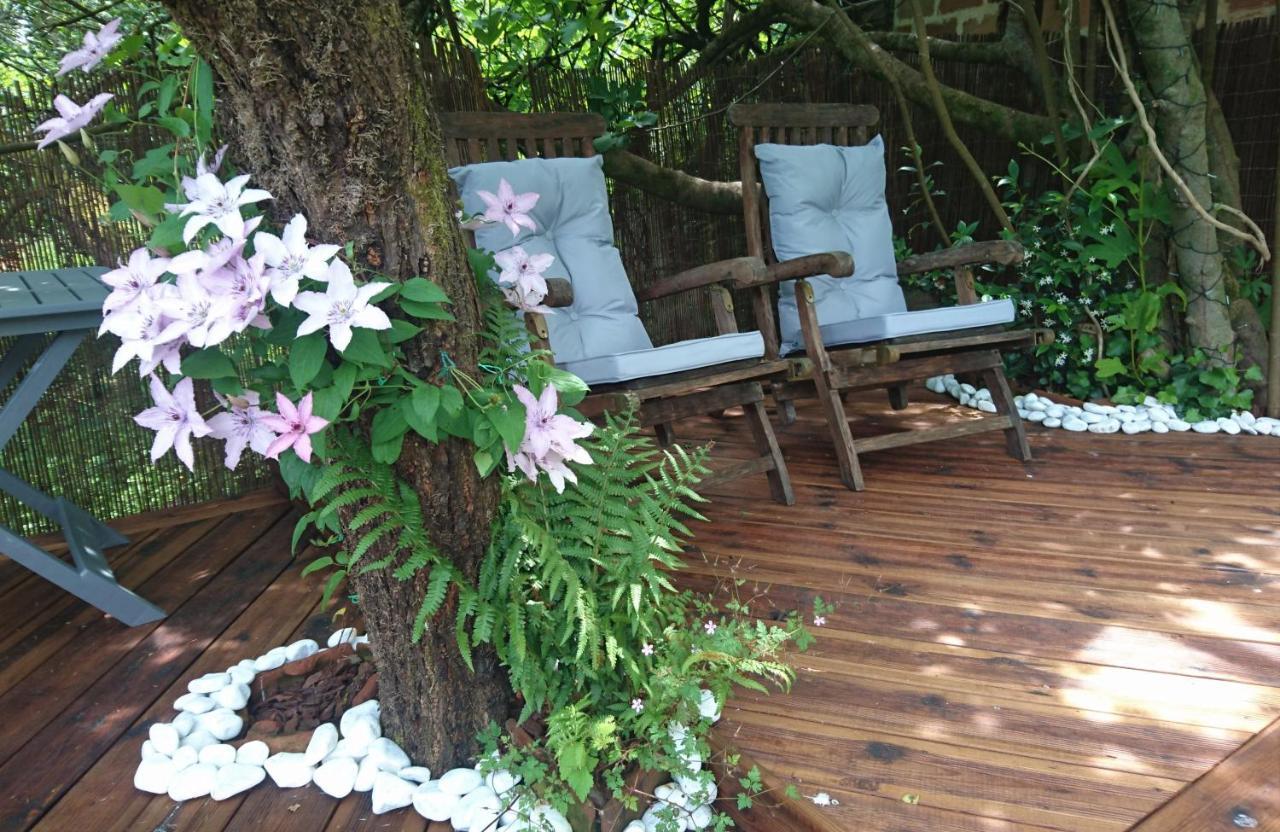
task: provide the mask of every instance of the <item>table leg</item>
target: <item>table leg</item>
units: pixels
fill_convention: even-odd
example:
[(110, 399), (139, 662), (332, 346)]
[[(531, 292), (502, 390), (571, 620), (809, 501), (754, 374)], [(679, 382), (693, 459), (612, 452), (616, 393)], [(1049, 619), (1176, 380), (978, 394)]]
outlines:
[[(4, 447), (16, 432), (70, 358), (89, 330), (78, 330), (59, 333), (34, 363), (13, 394), (0, 410), (0, 450)], [(0, 363), (0, 373), (10, 371), (7, 355), (5, 361)]]

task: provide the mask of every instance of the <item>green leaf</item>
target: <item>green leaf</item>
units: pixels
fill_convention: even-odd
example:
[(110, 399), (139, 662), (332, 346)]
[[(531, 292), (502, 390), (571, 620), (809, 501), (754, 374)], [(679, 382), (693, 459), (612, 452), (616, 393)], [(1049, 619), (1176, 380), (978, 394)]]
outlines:
[(156, 187), (118, 183), (113, 188), (128, 208), (149, 216), (163, 211), (165, 202), (164, 193)]
[(375, 461), (386, 464), (394, 464), (399, 458), (403, 448), (404, 434), (402, 433), (385, 442), (374, 442), (371, 447), (372, 454)]
[(182, 359), (181, 368), (182, 375), (196, 379), (210, 379), (236, 377), (237, 373), (236, 368), (229, 358), (216, 348), (206, 348), (189, 354)]
[(415, 277), (405, 282), (401, 287), (400, 296), (403, 300), (425, 303), (449, 303), (449, 297), (438, 285), (431, 281), (420, 277)]
[(333, 387), (344, 402), (349, 398), (356, 380), (358, 369), (354, 364), (344, 362), (337, 367), (333, 375)]
[(392, 325), (389, 336), (389, 339), (392, 344), (398, 344), (411, 339), (422, 331), (422, 327), (413, 324), (403, 319), (392, 319)]
[(243, 394), (243, 386), (238, 377), (232, 377), (222, 377), (211, 380), (211, 386), (214, 391), (220, 394), (228, 396)]
[(416, 302), (402, 299), (398, 302), (402, 310), (415, 317), (424, 320), (455, 321), (454, 316), (437, 304)]
[(304, 577), (334, 564), (334, 559), (330, 556), (324, 556), (314, 560), (305, 567), (301, 574)]
[(526, 414), (524, 406), (517, 401), (512, 400), (504, 407), (493, 408), (486, 411), (486, 415), (507, 447), (514, 450), (518, 448), (524, 436), (526, 421)]
[(296, 388), (301, 391), (316, 377), (324, 363), (329, 342), (323, 332), (315, 332), (295, 340), (290, 348), (288, 363), (290, 378)]
[(441, 388), (428, 384), (414, 389), (410, 398), (412, 408), (419, 418), (426, 422), (433, 422), (441, 402), (442, 396)]
[(377, 411), (372, 421), (371, 432), (371, 441), (375, 444), (388, 443), (402, 436), (408, 429), (408, 424), (400, 407), (386, 407)]
[(167, 131), (180, 138), (185, 138), (190, 136), (191, 130), (190, 124), (184, 119), (177, 116), (166, 116), (156, 119), (156, 122)]
[(374, 330), (359, 328), (354, 330), (352, 340), (342, 352), (343, 357), (358, 363), (383, 367), (391, 367), (391, 362)]
[(1103, 379), (1110, 378), (1119, 375), (1125, 374), (1127, 371), (1126, 367), (1120, 359), (1112, 357), (1099, 359), (1095, 364), (1098, 378)]
[(440, 406), (448, 413), (455, 416), (460, 412), (463, 407), (464, 401), (461, 392), (455, 387), (451, 385), (447, 385), (440, 388)]

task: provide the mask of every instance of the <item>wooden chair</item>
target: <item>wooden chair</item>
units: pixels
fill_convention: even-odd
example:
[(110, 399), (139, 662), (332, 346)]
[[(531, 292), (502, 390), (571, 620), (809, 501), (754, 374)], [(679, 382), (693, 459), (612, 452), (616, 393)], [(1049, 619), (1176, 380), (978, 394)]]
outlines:
[[(767, 360), (762, 340), (752, 357), (655, 375), (640, 375), (607, 383), (591, 383), (592, 391), (579, 409), (589, 417), (635, 405), (642, 425), (654, 427), (662, 445), (673, 441), (673, 423), (681, 419), (741, 406), (751, 430), (757, 457), (716, 469), (709, 481), (719, 481), (755, 473), (766, 473), (773, 499), (788, 506), (795, 501), (788, 473), (765, 407), (762, 381), (782, 376), (788, 366), (774, 354)], [(486, 112), (440, 114), (448, 161), (455, 167), (490, 162), (511, 162), (523, 159), (591, 158), (596, 155), (593, 140), (605, 131), (605, 121), (596, 114), (527, 114)], [(733, 324), (732, 301), (727, 286), (764, 278), (764, 262), (757, 257), (741, 257), (702, 266), (649, 283), (638, 292), (627, 288), (641, 302), (687, 292), (709, 292), (721, 338), (732, 335), (736, 341), (749, 340), (750, 333), (738, 334)], [(543, 304), (578, 321), (574, 289), (566, 279), (549, 279), (550, 294)], [(550, 349), (551, 336), (546, 315), (526, 312), (525, 321), (539, 347)], [(686, 344), (715, 343), (715, 338), (654, 348), (654, 352)], [(567, 264), (555, 263), (548, 274), (567, 268)]]
[[(772, 293), (781, 281), (795, 280), (796, 307), (803, 339), (804, 355), (792, 359), (788, 378), (775, 384), (773, 391), (788, 423), (794, 418), (793, 400), (817, 396), (830, 428), (843, 482), (854, 491), (865, 487), (857, 455), (861, 453), (997, 430), (1005, 431), (1007, 452), (1017, 460), (1030, 460), (1030, 449), (1004, 373), (1001, 350), (1031, 347), (1044, 337), (1037, 330), (990, 327), (940, 331), (837, 346), (825, 345), (812, 288), (805, 279), (823, 276), (850, 278), (854, 270), (853, 257), (845, 251), (816, 252), (780, 263), (774, 253), (768, 197), (761, 185), (757, 144), (864, 146), (879, 117), (875, 107), (831, 104), (739, 104), (730, 109), (730, 120), (738, 129), (748, 253), (765, 259), (767, 278), (751, 288), (754, 311), (767, 342), (767, 357), (778, 355), (780, 343)], [(907, 406), (906, 383), (946, 373), (975, 373), (991, 392), (996, 414), (937, 427), (853, 439), (842, 395), (855, 390), (885, 388), (895, 410)], [(948, 269), (953, 272), (960, 304), (976, 304), (972, 267), (984, 263), (1017, 264), (1024, 252), (1015, 241), (979, 242), (912, 257), (897, 263), (898, 276)]]

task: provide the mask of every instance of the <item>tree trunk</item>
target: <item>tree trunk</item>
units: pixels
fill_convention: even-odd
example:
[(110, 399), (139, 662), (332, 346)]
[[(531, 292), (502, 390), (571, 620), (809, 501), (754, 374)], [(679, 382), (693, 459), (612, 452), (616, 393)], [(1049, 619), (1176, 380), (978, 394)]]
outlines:
[[(300, 210), (308, 217), (312, 237), (327, 242), (353, 241), (357, 260), (398, 280), (421, 274), (435, 281), (451, 296), (457, 322), (428, 327), (407, 346), (409, 368), (425, 379), (434, 373), (444, 352), (463, 370), (475, 370), (482, 313), (452, 208), (438, 124), (397, 0), (164, 0), (176, 20), (219, 75), (219, 109), (233, 141), (235, 159), (277, 198), (272, 208), (279, 221)], [(353, 578), (379, 673), (384, 728), (416, 761), (434, 768), (458, 766), (473, 751), (474, 734), (491, 720), (504, 720), (512, 703), (507, 680), (492, 652), (476, 651), (474, 674), (464, 666), (452, 636), (452, 607), (447, 605), (419, 645), (411, 644), (410, 630), (426, 581), (397, 582), (386, 569)], [(418, 490), (433, 543), (474, 580), (488, 541), (497, 498), (496, 484), (479, 478), (467, 445), (452, 439), (433, 446), (411, 436), (406, 441), (398, 471)]]
[[(1185, 182), (1197, 202), (1208, 210), (1213, 203), (1207, 148), (1206, 95), (1198, 72), (1189, 71), (1196, 60), (1177, 5), (1148, 0), (1130, 0), (1124, 4), (1148, 87), (1153, 93), (1154, 122), (1162, 152)], [(1172, 237), (1180, 283), (1188, 297), (1187, 322), (1192, 345), (1203, 349), (1216, 363), (1233, 364), (1235, 341), (1216, 230), (1189, 205), (1180, 192), (1172, 192)]]

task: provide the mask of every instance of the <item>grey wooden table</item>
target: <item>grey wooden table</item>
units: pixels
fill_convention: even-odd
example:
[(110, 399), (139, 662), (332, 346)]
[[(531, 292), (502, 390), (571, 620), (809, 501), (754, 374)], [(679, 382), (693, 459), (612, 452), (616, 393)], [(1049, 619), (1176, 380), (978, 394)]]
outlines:
[[(7, 401), (0, 405), (0, 450), (5, 447), (72, 356), (79, 344), (97, 329), (101, 321), (101, 305), (110, 290), (98, 278), (106, 269), (94, 267), (30, 272), (0, 273), (0, 337), (14, 337), (13, 343), (0, 360), (0, 391), (8, 387), (29, 363), (29, 367)], [(128, 543), (127, 539), (64, 498), (48, 496), (7, 471), (0, 469), (0, 489), (57, 524), (63, 532), (72, 560), (68, 563), (0, 524), (0, 552), (20, 564), (132, 627), (165, 617), (163, 611), (116, 582), (103, 550)]]

